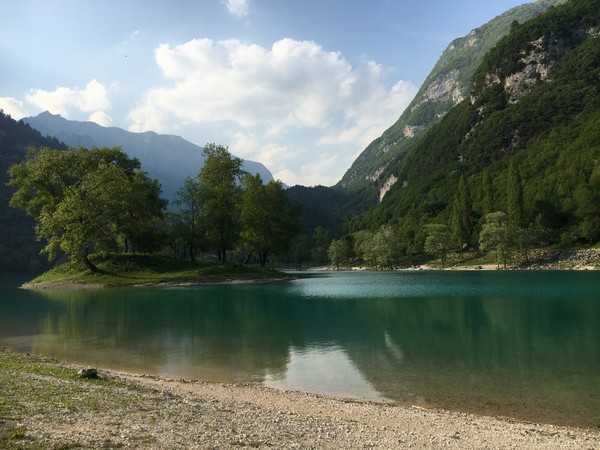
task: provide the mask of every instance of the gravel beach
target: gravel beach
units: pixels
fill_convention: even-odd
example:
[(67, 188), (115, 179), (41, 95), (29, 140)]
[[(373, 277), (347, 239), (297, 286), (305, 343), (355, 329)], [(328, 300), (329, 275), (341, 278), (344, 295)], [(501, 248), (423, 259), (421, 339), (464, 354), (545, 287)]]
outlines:
[(100, 380), (81, 379), (77, 374), (78, 367), (61, 364), (46, 358), (3, 351), (0, 355), (0, 448), (256, 448), (273, 447), (282, 448), (365, 447), (388, 448), (599, 448), (600, 431), (543, 424), (525, 423), (505, 418), (485, 417), (462, 413), (333, 398), (297, 392), (284, 392), (252, 384), (234, 385), (188, 380), (177, 380), (105, 370), (100, 370)]

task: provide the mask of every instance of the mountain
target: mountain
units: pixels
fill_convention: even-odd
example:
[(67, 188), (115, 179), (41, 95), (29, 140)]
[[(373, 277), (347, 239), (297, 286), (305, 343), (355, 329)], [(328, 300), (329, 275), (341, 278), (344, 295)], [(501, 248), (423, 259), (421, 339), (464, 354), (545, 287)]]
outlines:
[(562, 3), (567, 0), (538, 0), (532, 3), (516, 7), (499, 16), (482, 26), (473, 30), (466, 36), (457, 39), (450, 43), (423, 84), (415, 98), (396, 122), (362, 152), (336, 186), (349, 191), (369, 190), (374, 202), (376, 196), (380, 201), (396, 179), (382, 176), (390, 162), (407, 153), (414, 144), (416, 138), (422, 135), (452, 108), (468, 97), (475, 72), (488, 51), (495, 46), (502, 37), (508, 34), (514, 21), (522, 23), (538, 16), (552, 6)]
[[(104, 127), (92, 122), (85, 122), (68, 120), (58, 115), (54, 115), (45, 111), (37, 116), (24, 119), (26, 123), (44, 135), (55, 137), (71, 147), (121, 147), (129, 156), (139, 159), (144, 169), (153, 178), (158, 179), (162, 186), (163, 196), (169, 200), (173, 200), (177, 191), (182, 185), (186, 177), (195, 176), (204, 164), (204, 157), (202, 153), (202, 148), (178, 136), (158, 134), (154, 132), (133, 133), (117, 127)], [(243, 169), (253, 174), (259, 173), (264, 182), (272, 181), (273, 176), (265, 166), (257, 162), (244, 160)]]
[(357, 228), (371, 228), (390, 223), (413, 229), (408, 235), (421, 234), (424, 225), (433, 221), (447, 222), (460, 176), (465, 176), (474, 204), (474, 223), (484, 214), (484, 194), (488, 178), (492, 210), (506, 210), (510, 166), (518, 169), (522, 182), (525, 223), (543, 233), (546, 242), (570, 245), (590, 245), (600, 241), (600, 0), (570, 0), (523, 24), (512, 24), (511, 32), (486, 54), (473, 76), (471, 94), (455, 106), (401, 154), (389, 161), (381, 174), (382, 179), (396, 180), (381, 203), (362, 218)]
[(63, 149), (67, 147), (56, 139), (43, 137), (40, 133), (22, 122), (17, 122), (0, 110), (0, 237), (0, 271), (12, 271), (35, 272), (48, 267), (47, 259), (39, 255), (41, 247), (36, 241), (33, 221), (24, 212), (9, 207), (9, 201), (13, 191), (5, 184), (9, 181), (7, 171), (10, 166), (23, 160), (29, 147), (48, 147)]

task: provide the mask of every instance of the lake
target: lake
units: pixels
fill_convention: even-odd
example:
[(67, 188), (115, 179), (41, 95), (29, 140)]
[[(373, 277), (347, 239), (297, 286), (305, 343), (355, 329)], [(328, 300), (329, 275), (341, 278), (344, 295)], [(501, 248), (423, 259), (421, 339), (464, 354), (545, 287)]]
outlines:
[(258, 382), (272, 387), (497, 415), (504, 415), (535, 421), (600, 427), (600, 273), (566, 272), (408, 272), (404, 273), (337, 273), (315, 274), (290, 282), (248, 285), (217, 285), (189, 288), (165, 289), (128, 288), (122, 289), (32, 292), (16, 289), (19, 280), (5, 276), (0, 279), (0, 345), (100, 367), (225, 382)]

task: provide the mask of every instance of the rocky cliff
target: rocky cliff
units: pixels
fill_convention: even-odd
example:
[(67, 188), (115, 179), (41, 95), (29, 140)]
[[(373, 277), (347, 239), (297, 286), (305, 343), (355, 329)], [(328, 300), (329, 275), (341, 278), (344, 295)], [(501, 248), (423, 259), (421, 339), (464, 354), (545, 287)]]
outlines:
[[(453, 41), (447, 48), (423, 84), (416, 97), (394, 125), (384, 132), (382, 136), (371, 143), (356, 160), (336, 187), (351, 191), (375, 187), (381, 201), (389, 189), (391, 176), (384, 176), (391, 161), (406, 153), (414, 145), (414, 141), (433, 125), (446, 115), (448, 111), (468, 97), (471, 89), (473, 77), (485, 54), (498, 43), (500, 39), (509, 33), (514, 22), (522, 23), (540, 15), (551, 7), (566, 0), (539, 0), (512, 9), (466, 35)], [(517, 75), (507, 83), (516, 92), (525, 89), (531, 76), (535, 74), (542, 77), (546, 68), (543, 63), (537, 64), (536, 48), (532, 48), (531, 53), (523, 57), (530, 62), (529, 68), (522, 78)]]

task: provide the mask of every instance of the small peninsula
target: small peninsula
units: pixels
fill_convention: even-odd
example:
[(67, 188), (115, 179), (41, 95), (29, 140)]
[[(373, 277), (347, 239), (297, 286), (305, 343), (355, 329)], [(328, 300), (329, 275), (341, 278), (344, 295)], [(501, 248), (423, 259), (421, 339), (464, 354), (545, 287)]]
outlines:
[(262, 268), (257, 266), (184, 261), (165, 256), (142, 254), (111, 254), (93, 256), (91, 259), (97, 269), (93, 272), (82, 265), (68, 262), (59, 265), (23, 284), (22, 289), (68, 289), (120, 287), (178, 287), (222, 283), (242, 283), (284, 281), (292, 278), (288, 274), (269, 268)]

